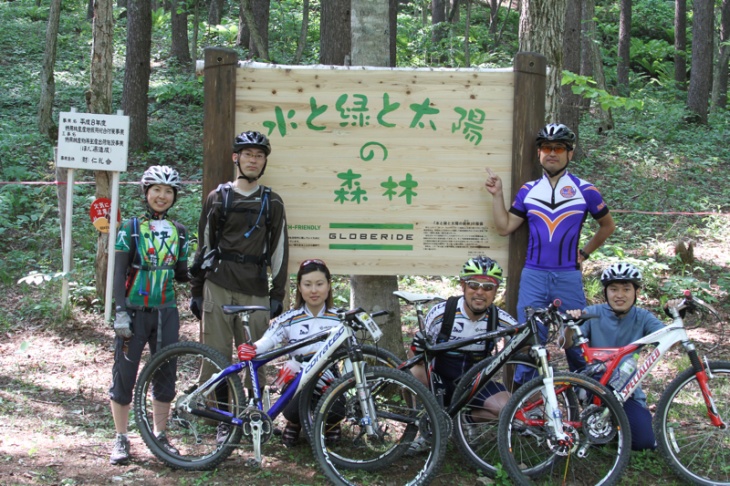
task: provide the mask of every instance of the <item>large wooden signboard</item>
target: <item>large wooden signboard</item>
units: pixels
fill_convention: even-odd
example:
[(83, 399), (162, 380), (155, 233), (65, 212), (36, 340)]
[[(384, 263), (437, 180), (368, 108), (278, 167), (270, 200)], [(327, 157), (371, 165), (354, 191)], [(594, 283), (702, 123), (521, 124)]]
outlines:
[(487, 166), (502, 176), (508, 198), (511, 193), (514, 87), (515, 73), (511, 70), (457, 70), (352, 68), (275, 66), (241, 62), (236, 72), (235, 131), (256, 130), (265, 133), (271, 140), (272, 150), (262, 183), (270, 186), (285, 200), (290, 242), (290, 272), (295, 272), (303, 259), (322, 257), (336, 274), (407, 275), (454, 275), (469, 256), (487, 255), (500, 261), (506, 269), (509, 239), (497, 235), (491, 220), (491, 197), (483, 187)]

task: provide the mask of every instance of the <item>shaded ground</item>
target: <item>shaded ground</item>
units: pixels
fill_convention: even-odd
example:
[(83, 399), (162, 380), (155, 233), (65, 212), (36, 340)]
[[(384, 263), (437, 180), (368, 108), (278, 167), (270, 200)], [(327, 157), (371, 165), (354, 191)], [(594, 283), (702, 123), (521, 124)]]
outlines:
[[(41, 321), (26, 321), (0, 336), (0, 485), (53, 484), (147, 484), (151, 485), (226, 484), (306, 485), (326, 483), (318, 471), (311, 452), (305, 441), (292, 450), (283, 449), (277, 437), (264, 447), (265, 464), (262, 469), (252, 470), (243, 465), (250, 452), (246, 449), (236, 451), (217, 471), (201, 472), (174, 471), (163, 465), (151, 455), (134, 429), (130, 435), (134, 460), (130, 465), (113, 467), (108, 464), (108, 455), (114, 431), (107, 396), (112, 358), (112, 331), (102, 323), (100, 316), (76, 311), (71, 321), (51, 327)], [(445, 466), (433, 485), (462, 485), (489, 484), (489, 480), (482, 478), (459, 456), (456, 448), (451, 447)], [(730, 345), (718, 326), (707, 320), (690, 334), (703, 351), (711, 348), (710, 359), (730, 359)], [(658, 457), (643, 462), (631, 471), (626, 484), (678, 483)], [(651, 395), (676, 375), (676, 366), (664, 361), (645, 386)], [(183, 311), (183, 333), (189, 340), (197, 336), (198, 323)], [(5, 293), (0, 308), (13, 308), (21, 296)], [(403, 480), (373, 476), (372, 485), (399, 485)]]

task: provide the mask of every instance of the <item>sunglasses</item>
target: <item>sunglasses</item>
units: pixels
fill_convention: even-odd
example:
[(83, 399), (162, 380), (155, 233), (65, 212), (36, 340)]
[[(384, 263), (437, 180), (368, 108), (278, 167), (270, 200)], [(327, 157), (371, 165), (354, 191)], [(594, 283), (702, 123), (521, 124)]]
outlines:
[(319, 265), (326, 267), (326, 265), (324, 261), (320, 259), (310, 259), (303, 261), (300, 266), (300, 268), (302, 268), (308, 265), (314, 264)]
[(496, 289), (497, 285), (491, 282), (482, 282), (471, 280), (465, 282), (466, 286), (470, 289), (475, 291), (481, 288), (486, 291), (491, 291)]
[(551, 154), (549, 153), (554, 152), (559, 155), (564, 153), (569, 149), (563, 145), (543, 145), (539, 147), (540, 152), (546, 155)]

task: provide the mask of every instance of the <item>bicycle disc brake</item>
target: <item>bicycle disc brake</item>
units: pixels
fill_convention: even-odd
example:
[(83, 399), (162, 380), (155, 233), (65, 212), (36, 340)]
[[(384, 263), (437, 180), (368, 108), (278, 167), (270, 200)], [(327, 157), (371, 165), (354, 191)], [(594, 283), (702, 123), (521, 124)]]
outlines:
[(581, 414), (582, 429), (591, 444), (605, 444), (611, 441), (616, 436), (617, 432), (616, 428), (613, 423), (608, 409), (592, 404), (585, 409)]

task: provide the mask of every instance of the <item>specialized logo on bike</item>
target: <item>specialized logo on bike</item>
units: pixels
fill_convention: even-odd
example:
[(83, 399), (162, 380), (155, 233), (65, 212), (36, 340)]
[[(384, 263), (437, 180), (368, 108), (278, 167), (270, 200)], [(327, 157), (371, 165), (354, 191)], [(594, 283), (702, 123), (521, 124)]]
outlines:
[(661, 356), (661, 352), (659, 348), (655, 348), (653, 351), (640, 366), (637, 371), (627, 385), (621, 390), (621, 394), (624, 399), (628, 399), (630, 395), (641, 380), (643, 376)]
[(575, 196), (577, 191), (576, 191), (575, 187), (571, 186), (566, 186), (562, 188), (561, 187), (560, 192), (561, 196), (565, 198), (571, 198)]
[(309, 363), (305, 369), (303, 374), (307, 374), (327, 352), (329, 349), (345, 331), (345, 327), (341, 326), (337, 332), (337, 333), (330, 337), (325, 344)]

